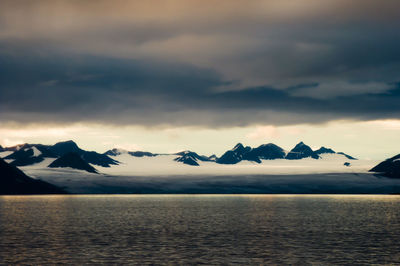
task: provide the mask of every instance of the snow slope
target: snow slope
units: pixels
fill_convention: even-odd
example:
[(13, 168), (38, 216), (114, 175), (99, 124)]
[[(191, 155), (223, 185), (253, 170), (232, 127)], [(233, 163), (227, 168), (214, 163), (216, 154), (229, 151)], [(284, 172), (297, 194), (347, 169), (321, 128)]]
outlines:
[[(298, 160), (265, 160), (260, 164), (244, 161), (234, 165), (224, 165), (213, 162), (199, 162), (200, 166), (192, 166), (174, 161), (177, 155), (161, 155), (153, 157), (135, 157), (128, 154), (122, 154), (112, 157), (122, 163), (108, 168), (93, 165), (101, 174), (94, 174), (84, 171), (67, 168), (50, 168), (46, 167), (55, 159), (47, 158), (42, 162), (31, 166), (19, 167), (29, 176), (40, 179), (63, 188), (72, 193), (228, 193), (371, 193), (400, 193), (400, 180), (381, 177), (366, 172), (377, 163), (377, 161), (349, 160), (340, 155), (334, 154), (324, 154), (322, 159), (317, 160), (309, 158)], [(351, 167), (343, 166), (344, 162), (351, 162)]]
[[(357, 160), (349, 160), (342, 155), (338, 154), (322, 154), (320, 159), (305, 158), (300, 160), (288, 160), (284, 159), (264, 160), (259, 164), (254, 162), (244, 160), (236, 164), (218, 164), (212, 161), (198, 161), (199, 166), (193, 166), (174, 161), (177, 155), (160, 155), (152, 157), (145, 156), (141, 157), (132, 156), (127, 153), (122, 153), (116, 156), (112, 156), (112, 158), (119, 161), (120, 165), (111, 165), (111, 167), (104, 167), (93, 165), (101, 174), (116, 176), (152, 176), (201, 175), (209, 176), (228, 175), (281, 175), (304, 174), (337, 173), (367, 173), (369, 169), (376, 165), (379, 161)], [(81, 176), (83, 171), (65, 168), (66, 169), (51, 169), (46, 167), (56, 159), (52, 158), (46, 158), (42, 162), (28, 166), (20, 167), (24, 172), (33, 177), (39, 177), (45, 175), (77, 174)], [(1, 152), (0, 157), (4, 157), (12, 152)], [(350, 167), (343, 166), (345, 162), (350, 162)], [(36, 154), (41, 151), (34, 150)]]
[[(232, 165), (218, 164), (214, 162), (205, 162), (197, 161), (201, 166), (192, 166), (173, 161), (178, 156), (174, 155), (161, 155), (153, 157), (134, 157), (127, 154), (123, 154), (118, 156), (112, 157), (122, 163), (120, 165), (109, 167), (111, 168), (97, 167), (99, 172), (111, 175), (126, 176), (133, 175), (158, 176), (181, 175), (234, 175), (257, 174), (305, 174), (328, 173), (365, 173), (375, 165), (378, 161), (354, 160), (349, 160), (342, 155), (334, 154), (325, 154), (321, 155), (322, 159), (315, 160), (311, 158), (307, 158), (299, 160), (287, 160), (283, 159), (269, 160), (263, 160), (260, 164), (248, 161), (243, 161)], [(346, 162), (350, 162), (352, 166), (348, 167), (343, 165)]]

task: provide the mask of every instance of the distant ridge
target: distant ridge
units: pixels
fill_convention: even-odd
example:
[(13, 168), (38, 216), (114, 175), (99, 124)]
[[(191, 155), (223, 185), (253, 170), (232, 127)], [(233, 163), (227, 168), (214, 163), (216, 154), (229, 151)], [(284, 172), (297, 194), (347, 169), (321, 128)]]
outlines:
[(333, 150), (329, 148), (323, 147), (322, 145), (322, 147), (315, 151), (315, 152), (317, 155), (324, 154), (333, 154), (337, 153)]
[(198, 166), (203, 162), (212, 162), (220, 164), (236, 164), (244, 160), (256, 163), (260, 163), (264, 160), (273, 160), (278, 159), (297, 160), (306, 158), (321, 159), (324, 154), (334, 154), (342, 156), (350, 160), (357, 160), (357, 159), (342, 152), (336, 152), (332, 149), (323, 146), (317, 150), (313, 151), (310, 147), (303, 142), (299, 142), (293, 149), (288, 152), (277, 145), (272, 143), (263, 144), (254, 148), (238, 143), (231, 149), (226, 151), (219, 158), (215, 155), (209, 156), (200, 155), (193, 151), (186, 151), (170, 154), (155, 153), (144, 151), (132, 151), (116, 148), (107, 151), (102, 154), (92, 151), (86, 151), (82, 149), (72, 140), (66, 140), (53, 145), (31, 144), (22, 144), (6, 148), (2, 147), (1, 151), (11, 151), (13, 153), (5, 155), (5, 159), (10, 160), (12, 165), (19, 166), (26, 166), (35, 164), (41, 162), (46, 158), (59, 158), (68, 153), (76, 153), (87, 163), (99, 166), (106, 167), (120, 164), (117, 160), (118, 156), (125, 154), (135, 157), (151, 157), (167, 155), (176, 155), (177, 157), (173, 159), (174, 161), (193, 166)]
[(13, 161), (11, 164), (15, 166), (24, 166), (33, 164), (38, 163), (44, 160), (44, 158), (57, 158), (57, 155), (50, 151), (48, 146), (40, 144), (25, 144), (21, 145), (15, 146), (8, 150), (11, 151), (15, 149), (13, 153), (5, 157), (5, 159), (12, 159)]

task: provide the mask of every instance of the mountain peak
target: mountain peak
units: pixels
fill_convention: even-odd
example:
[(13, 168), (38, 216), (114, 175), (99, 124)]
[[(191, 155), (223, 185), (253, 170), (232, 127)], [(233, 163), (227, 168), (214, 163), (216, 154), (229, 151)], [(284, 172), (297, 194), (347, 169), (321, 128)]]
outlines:
[(280, 147), (272, 143), (267, 143), (269, 144), (263, 144), (251, 150), (250, 154), (250, 158), (255, 161), (260, 161), (258, 160), (260, 159), (269, 160), (278, 159), (282, 159), (285, 157), (285, 153), (283, 149)]
[(82, 151), (74, 141), (70, 140), (66, 141), (58, 142), (51, 147), (51, 151), (52, 151), (60, 156), (70, 152), (74, 152), (81, 153)]
[(333, 150), (329, 148), (327, 148), (323, 146), (322, 147), (315, 151), (315, 153), (319, 155), (322, 154), (334, 154), (337, 153)]
[(286, 159), (293, 160), (301, 159), (309, 157), (316, 159), (320, 159), (319, 155), (314, 152), (309, 146), (305, 144), (302, 141), (296, 145), (286, 156)]
[(233, 149), (234, 151), (240, 149), (244, 148), (243, 144), (241, 143), (239, 143), (235, 145)]
[(59, 145), (64, 145), (77, 146), (77, 144), (72, 140), (66, 140), (68, 141), (64, 141), (58, 142), (52, 146)]

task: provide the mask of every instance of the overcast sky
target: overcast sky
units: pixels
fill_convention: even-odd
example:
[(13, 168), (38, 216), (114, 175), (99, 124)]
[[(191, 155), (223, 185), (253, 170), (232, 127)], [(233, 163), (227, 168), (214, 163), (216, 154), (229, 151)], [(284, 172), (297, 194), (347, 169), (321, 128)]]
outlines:
[(76, 140), (82, 147), (103, 151), (114, 146), (162, 152), (192, 149), (204, 154), (221, 153), (239, 141), (252, 145), (273, 142), (287, 149), (302, 140), (314, 147), (324, 145), (363, 158), (383, 158), (400, 153), (400, 16), (400, 1), (396, 0), (334, 0), (198, 1), (184, 0), (154, 1), (83, 1), (40, 0), (34, 1), (2, 0), (0, 4), (0, 145), (6, 146), (22, 142), (50, 143), (69, 138)]

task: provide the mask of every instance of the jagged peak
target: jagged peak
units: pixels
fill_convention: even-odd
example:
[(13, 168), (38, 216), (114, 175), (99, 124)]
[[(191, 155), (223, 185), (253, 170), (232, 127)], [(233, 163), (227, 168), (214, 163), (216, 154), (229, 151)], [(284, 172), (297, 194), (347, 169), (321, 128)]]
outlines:
[(283, 149), (277, 145), (273, 143), (268, 143), (266, 144), (262, 144), (256, 148), (272, 147), (274, 148), (278, 147), (276, 148), (280, 148)]
[(333, 154), (331, 153), (336, 153), (335, 151), (330, 148), (327, 148), (323, 146), (321, 146), (318, 150), (314, 151), (318, 154), (330, 153)]
[(53, 145), (53, 147), (56, 146), (54, 147), (61, 146), (70, 146), (78, 148), (78, 145), (72, 140), (69, 140), (65, 141), (57, 142), (57, 143)]
[(244, 145), (241, 143), (237, 143), (239, 144), (236, 144), (232, 150), (235, 150), (239, 149), (244, 148)]

